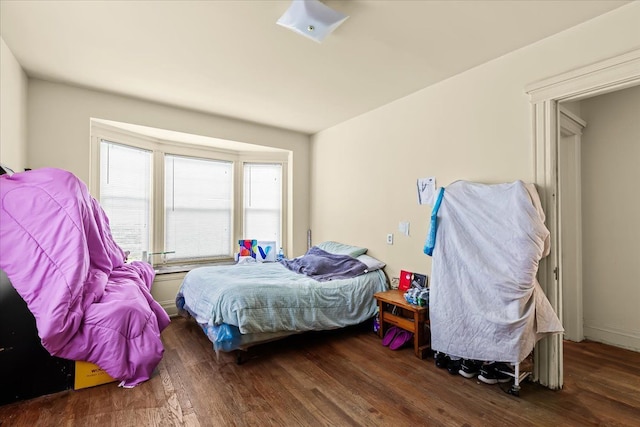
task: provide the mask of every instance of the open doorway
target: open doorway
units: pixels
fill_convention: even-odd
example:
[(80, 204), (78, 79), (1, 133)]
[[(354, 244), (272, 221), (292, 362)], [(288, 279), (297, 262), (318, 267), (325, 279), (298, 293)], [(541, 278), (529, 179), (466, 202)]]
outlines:
[(560, 239), (560, 278), (565, 339), (579, 342), (586, 339), (640, 352), (640, 313), (637, 309), (640, 299), (640, 250), (637, 243), (640, 239), (640, 201), (636, 196), (640, 179), (640, 122), (637, 115), (640, 110), (640, 85), (569, 103), (560, 103), (560, 134), (558, 148), (558, 168)]
[[(560, 264), (560, 228), (559, 219), (560, 209), (558, 197), (558, 148), (560, 136), (560, 126), (559, 103), (576, 101), (630, 87), (640, 84), (640, 48), (619, 56), (531, 84), (526, 89), (532, 102), (533, 123), (534, 180), (541, 198), (551, 236), (551, 250), (549, 256), (540, 262), (538, 273), (538, 280), (549, 301), (561, 319), (563, 311), (562, 296), (562, 285), (559, 274)], [(552, 389), (562, 388), (563, 382), (563, 336), (555, 335), (540, 341), (536, 348), (534, 363), (534, 379)]]

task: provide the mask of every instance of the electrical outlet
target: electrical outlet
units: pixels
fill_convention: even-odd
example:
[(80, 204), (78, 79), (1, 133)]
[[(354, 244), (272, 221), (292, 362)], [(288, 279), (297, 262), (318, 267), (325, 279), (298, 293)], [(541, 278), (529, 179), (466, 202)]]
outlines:
[(391, 233), (387, 234), (386, 240), (387, 244), (392, 245), (393, 243), (393, 235), (394, 234)]

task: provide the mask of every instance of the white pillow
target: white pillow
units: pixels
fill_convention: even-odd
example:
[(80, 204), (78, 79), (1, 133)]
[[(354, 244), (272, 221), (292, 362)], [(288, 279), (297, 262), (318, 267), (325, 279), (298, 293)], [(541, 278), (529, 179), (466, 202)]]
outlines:
[(380, 261), (375, 258), (365, 254), (358, 256), (356, 259), (367, 265), (367, 271), (369, 272), (384, 268), (386, 264)]
[(355, 258), (367, 252), (368, 249), (360, 247), (344, 244), (338, 242), (332, 241), (327, 241), (321, 243), (315, 246), (321, 249), (332, 254), (343, 255), (348, 255)]

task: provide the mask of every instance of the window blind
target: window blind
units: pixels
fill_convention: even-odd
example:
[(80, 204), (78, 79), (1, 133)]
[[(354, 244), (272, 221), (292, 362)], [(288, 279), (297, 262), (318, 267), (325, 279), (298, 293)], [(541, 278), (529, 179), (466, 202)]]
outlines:
[(244, 163), (244, 228), (243, 232), (244, 238), (271, 241), (275, 241), (277, 246), (282, 246), (281, 237), (282, 197), (282, 164), (252, 163)]
[(142, 260), (142, 251), (148, 251), (150, 243), (150, 224), (151, 200), (150, 183), (152, 152), (146, 150), (123, 146), (103, 139), (100, 144), (100, 203), (109, 219), (111, 232), (117, 244), (125, 251), (130, 251), (129, 260)]
[(184, 157), (165, 154), (165, 251), (170, 252), (166, 256), (167, 261), (185, 260), (218, 257), (231, 257), (231, 248), (232, 228), (233, 162), (228, 162)]

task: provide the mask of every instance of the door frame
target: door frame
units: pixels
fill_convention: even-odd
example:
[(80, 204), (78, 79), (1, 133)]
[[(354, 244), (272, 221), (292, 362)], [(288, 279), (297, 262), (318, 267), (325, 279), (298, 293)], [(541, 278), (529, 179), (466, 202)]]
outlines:
[[(530, 84), (525, 89), (532, 105), (534, 179), (546, 217), (546, 224), (551, 234), (551, 248), (549, 256), (539, 262), (538, 281), (559, 318), (562, 318), (562, 293), (561, 284), (558, 279), (560, 263), (558, 193), (558, 143), (560, 136), (559, 102), (570, 102), (634, 86), (640, 84), (640, 48), (624, 54)], [(552, 389), (563, 388), (563, 350), (561, 334), (555, 334), (540, 340), (534, 353), (534, 379)]]
[[(579, 342), (584, 339), (583, 328), (583, 294), (582, 271), (582, 229), (581, 196), (581, 137), (583, 129), (587, 126), (586, 122), (560, 105), (560, 137), (558, 149), (559, 160), (558, 165), (558, 190), (560, 247), (559, 268), (559, 288), (562, 294), (562, 320), (565, 331), (565, 339)], [(571, 151), (565, 159), (561, 154), (563, 144)], [(563, 177), (567, 177), (568, 182), (563, 182)]]

